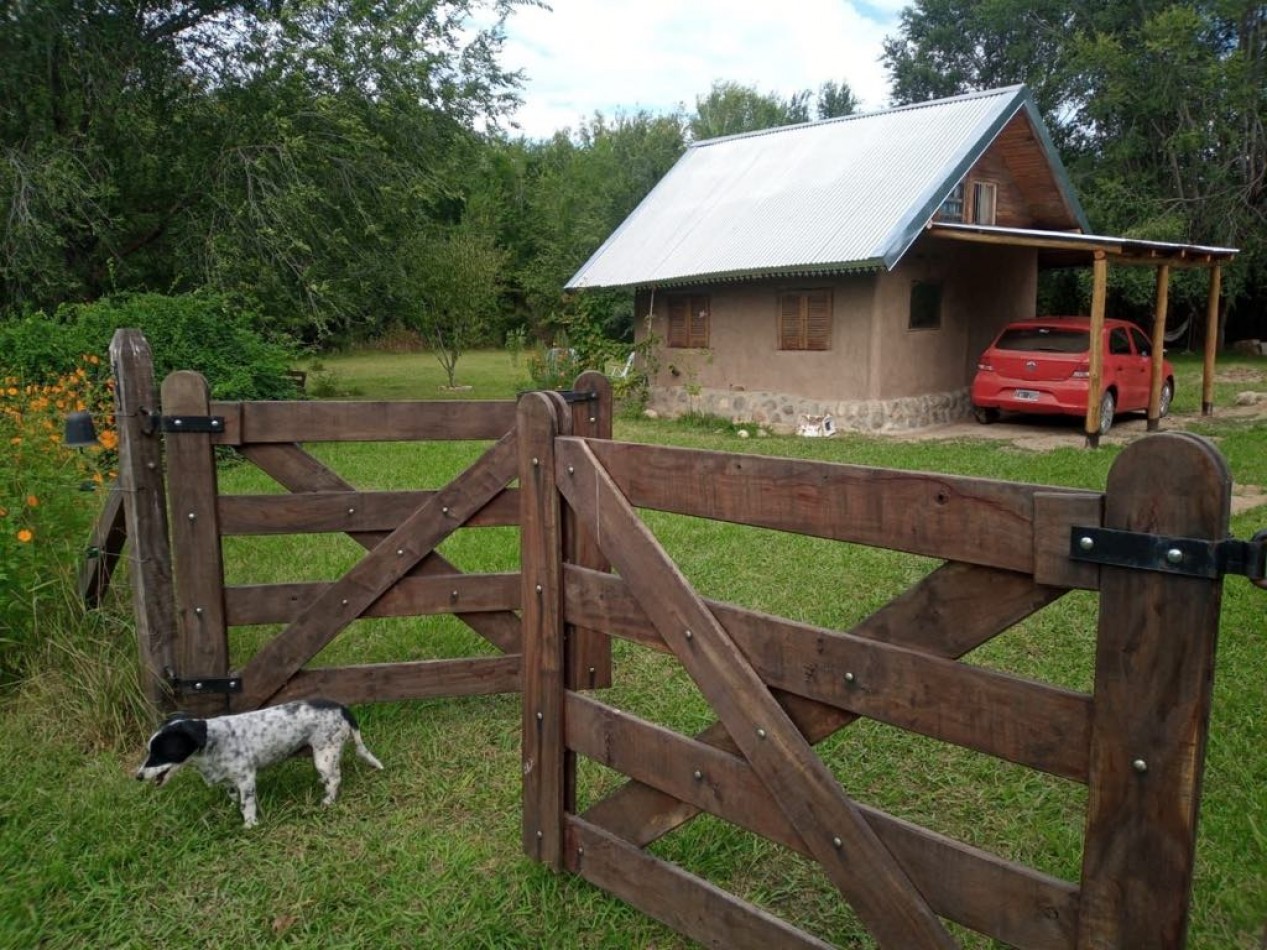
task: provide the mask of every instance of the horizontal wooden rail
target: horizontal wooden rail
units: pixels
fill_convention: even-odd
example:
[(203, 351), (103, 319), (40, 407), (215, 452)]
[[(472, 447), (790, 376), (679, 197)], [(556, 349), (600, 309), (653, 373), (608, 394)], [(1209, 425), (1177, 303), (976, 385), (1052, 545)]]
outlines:
[[(711, 600), (704, 601), (768, 685), (904, 729), (1083, 783), (1087, 780), (1090, 726), (1090, 699), (1086, 695), (862, 637), (793, 622)], [(669, 652), (640, 606), (621, 578), (570, 566), (566, 570), (564, 619)]]
[(485, 695), (518, 691), (520, 682), (520, 655), (389, 663), (333, 668), (304, 669), (296, 672), (275, 696), (275, 702), (283, 702), (301, 698), (324, 697), (347, 704), (472, 695)]
[[(496, 574), (461, 574), (403, 578), (362, 613), (362, 617), (392, 617), (454, 613), (478, 613), (519, 609), (520, 593), (520, 575), (516, 573)], [(227, 586), (225, 592), (227, 623), (232, 626), (281, 623), (288, 623), (297, 618), (308, 603), (323, 595), (331, 585), (323, 582)]]
[[(586, 445), (633, 506), (898, 550), (905, 552), (1033, 574), (1035, 567), (1034, 494), (1052, 494), (1051, 487), (937, 474), (626, 443), (591, 440)], [(559, 454), (571, 457), (567, 444), (582, 440), (564, 439)], [(1097, 493), (1070, 490), (1069, 495), (1097, 498)]]
[(217, 444), (346, 442), (367, 441), (474, 440), (498, 440), (515, 426), (516, 404), (511, 401), (410, 401), (278, 401), (212, 402), (211, 415), (224, 417), (225, 429), (212, 438)]
[[(218, 501), (221, 534), (225, 536), (345, 532), (390, 531), (433, 496), (435, 491), (334, 491), (284, 495), (221, 495)], [(509, 526), (518, 524), (519, 503), (516, 489), (505, 489), (464, 524), (469, 527)]]
[[(858, 809), (936, 912), (1013, 945), (1035, 948), (1072, 947), (1077, 917), (1077, 889), (1073, 885), (859, 804)], [(682, 735), (572, 691), (566, 696), (565, 735), (567, 747), (623, 774), (739, 826), (808, 855), (809, 850), (744, 758)]]

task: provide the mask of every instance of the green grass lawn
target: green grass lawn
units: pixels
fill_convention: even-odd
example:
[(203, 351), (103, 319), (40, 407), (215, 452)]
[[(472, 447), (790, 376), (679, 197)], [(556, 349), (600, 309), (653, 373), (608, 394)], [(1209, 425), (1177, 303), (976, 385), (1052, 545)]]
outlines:
[[(245, 833), (229, 798), (189, 773), (157, 791), (131, 780), (146, 736), (80, 715), (95, 661), (127, 665), (130, 632), (126, 622), (88, 624), (65, 661), (4, 698), (0, 751), (6, 764), (0, 794), (0, 947), (311, 946), (673, 948), (688, 942), (580, 879), (551, 874), (519, 853), (519, 705), (514, 695), (360, 706), (365, 740), (387, 767), (375, 773), (347, 756), (341, 802), (326, 811), (311, 764), (294, 759), (265, 773), (260, 785), (261, 826)], [(856, 798), (1064, 878), (1077, 879), (1086, 792), (1080, 786), (872, 723), (860, 723), (819, 746), (824, 759)], [(1267, 593), (1229, 577), (1225, 591), (1189, 946), (1255, 948), (1267, 919), (1267, 743), (1262, 660), (1267, 632)], [(926, 558), (648, 512), (648, 525), (704, 595), (828, 627), (845, 629), (911, 585), (935, 565)], [(1119, 447), (1025, 452), (1002, 441), (915, 442), (849, 435), (827, 440), (737, 437), (733, 427), (620, 418), (617, 438), (1101, 489)], [(757, 837), (705, 816), (652, 849), (842, 946), (870, 946), (853, 915), (812, 865)], [(500, 353), (467, 353), (457, 372), (470, 391), (442, 393), (443, 373), (430, 355), (369, 353), (324, 357), (324, 373), (362, 398), (504, 398), (527, 385), (527, 375)], [(1092, 683), (1095, 597), (1074, 592), (971, 655), (968, 661), (1086, 691)], [(359, 488), (431, 487), (442, 484), (478, 454), (478, 445), (389, 445), (325, 445), (316, 452)], [(491, 649), (448, 617), (360, 621), (327, 648), (320, 662), (365, 662), (489, 653)], [(712, 719), (696, 688), (667, 658), (618, 642), (611, 703), (680, 729), (697, 730)], [(328, 579), (354, 562), (360, 549), (342, 537), (228, 538), (224, 558), (230, 583)], [(1216, 416), (1200, 429), (1218, 441), (1237, 481), (1267, 486), (1267, 424)], [(518, 538), (512, 529), (469, 529), (444, 544), (443, 553), (466, 571), (515, 570)], [(1181, 358), (1177, 413), (1199, 405), (1200, 359)], [(246, 464), (228, 464), (220, 475), (224, 492), (264, 491), (267, 481)], [(579, 797), (589, 802), (618, 781), (607, 769), (583, 762)], [(234, 661), (250, 655), (269, 629), (234, 630)], [(1267, 526), (1267, 506), (1234, 518), (1238, 538)], [(1228, 406), (1238, 390), (1267, 386), (1242, 382), (1221, 383), (1216, 402)], [(991, 945), (968, 931), (954, 931), (970, 947)], [(126, 617), (126, 600), (118, 600), (112, 616)]]

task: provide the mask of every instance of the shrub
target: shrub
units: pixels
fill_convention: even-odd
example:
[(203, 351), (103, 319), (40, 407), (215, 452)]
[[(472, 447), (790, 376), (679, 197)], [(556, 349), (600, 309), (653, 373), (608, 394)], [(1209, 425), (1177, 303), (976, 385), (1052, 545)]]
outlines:
[[(114, 477), (116, 434), (110, 422), (109, 387), (102, 359), (90, 353), (70, 372), (41, 384), (6, 375), (0, 394), (0, 442), (6, 451), (0, 456), (0, 682), (26, 674), (33, 653), (50, 632), (60, 627), (71, 604), (65, 596), (65, 583), (79, 561), (100, 497), (83, 491), (99, 487)], [(101, 448), (84, 452), (62, 446), (64, 415), (74, 410), (90, 410), (98, 420)]]
[(33, 381), (47, 380), (74, 371), (81, 354), (90, 353), (104, 357), (115, 330), (125, 326), (139, 328), (150, 342), (158, 382), (175, 369), (193, 369), (205, 375), (214, 398), (227, 399), (295, 398), (295, 384), (284, 376), (297, 355), (286, 340), (264, 334), (259, 317), (243, 299), (232, 296), (199, 292), (185, 295), (131, 294), (108, 298), (89, 304), (63, 305), (51, 317), (40, 313), (0, 324), (0, 374)]

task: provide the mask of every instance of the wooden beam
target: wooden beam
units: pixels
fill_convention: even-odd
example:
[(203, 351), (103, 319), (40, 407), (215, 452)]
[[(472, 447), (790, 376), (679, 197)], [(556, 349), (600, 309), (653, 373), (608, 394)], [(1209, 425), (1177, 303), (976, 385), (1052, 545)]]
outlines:
[[(1083, 852), (1079, 947), (1180, 947), (1184, 944), (1194, 860), (1202, 774), (1212, 691), (1222, 580), (1105, 565), (1101, 571), (1087, 824)], [(1186, 433), (1165, 433), (1130, 444), (1116, 460), (1107, 479), (1105, 527), (1166, 537), (1218, 540), (1227, 537), (1232, 481), (1225, 461), (1210, 442)]]
[[(222, 495), (218, 500), (221, 535), (262, 535), (343, 532), (351, 534), (374, 531), (388, 532), (434, 495), (435, 491), (320, 491), (288, 495)], [(517, 524), (519, 504), (516, 489), (507, 488), (468, 521), (464, 527), (508, 526)]]
[(1152, 339), (1150, 391), (1147, 415), (1147, 431), (1156, 431), (1160, 425), (1160, 400), (1163, 383), (1163, 367), (1166, 323), (1168, 314), (1168, 302), (1170, 271), (1169, 265), (1163, 264), (1157, 268), (1154, 321)]
[(175, 624), (175, 601), (161, 443), (151, 424), (160, 410), (149, 343), (138, 329), (118, 329), (110, 343), (110, 361), (115, 384), (115, 411), (119, 440), (119, 490), (124, 498), (125, 520), (131, 555), (129, 572), (136, 623), (136, 636), (143, 694), (157, 710), (169, 705), (170, 694), (166, 686), (165, 671), (172, 665)]
[(225, 416), (225, 429), (213, 439), (219, 444), (276, 443), (339, 441), (496, 440), (515, 424), (515, 403), (508, 400), (494, 401), (402, 401), (360, 402), (338, 401), (276, 401), (212, 403), (211, 414)]
[(78, 588), (81, 599), (87, 609), (96, 609), (101, 605), (115, 568), (119, 561), (127, 536), (124, 494), (119, 490), (117, 482), (113, 482), (107, 487), (105, 503), (92, 530), (78, 577)]
[(520, 656), (514, 655), (360, 665), (348, 667), (307, 669), (298, 671), (272, 699), (275, 704), (303, 698), (327, 698), (349, 705), (364, 703), (518, 692), (520, 682)]
[(1089, 447), (1096, 448), (1099, 444), (1101, 423), (1100, 406), (1103, 383), (1103, 353), (1104, 345), (1103, 334), (1106, 306), (1107, 284), (1107, 260), (1104, 251), (1096, 251), (1094, 256), (1093, 273), (1093, 288), (1090, 325), (1089, 356), (1089, 384), (1085, 426), (1086, 441)]
[(1214, 383), (1216, 356), (1219, 339), (1219, 303), (1221, 292), (1221, 267), (1215, 265), (1211, 271), (1207, 302), (1207, 314), (1204, 349), (1202, 397), (1202, 415), (1211, 416), (1214, 410)]

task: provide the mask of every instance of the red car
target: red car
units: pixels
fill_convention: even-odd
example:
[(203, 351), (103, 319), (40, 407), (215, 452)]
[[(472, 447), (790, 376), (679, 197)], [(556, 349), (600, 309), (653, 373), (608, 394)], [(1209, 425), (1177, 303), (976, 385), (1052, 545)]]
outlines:
[[(1001, 411), (1085, 416), (1089, 389), (1090, 317), (1041, 317), (1010, 323), (980, 357), (970, 393), (975, 417), (984, 424), (998, 420)], [(1100, 433), (1108, 432), (1117, 412), (1147, 411), (1150, 390), (1152, 343), (1139, 327), (1125, 320), (1105, 319), (1103, 333), (1103, 392), (1100, 410)], [(1163, 361), (1160, 415), (1167, 415), (1174, 393), (1174, 373), (1169, 361)]]

